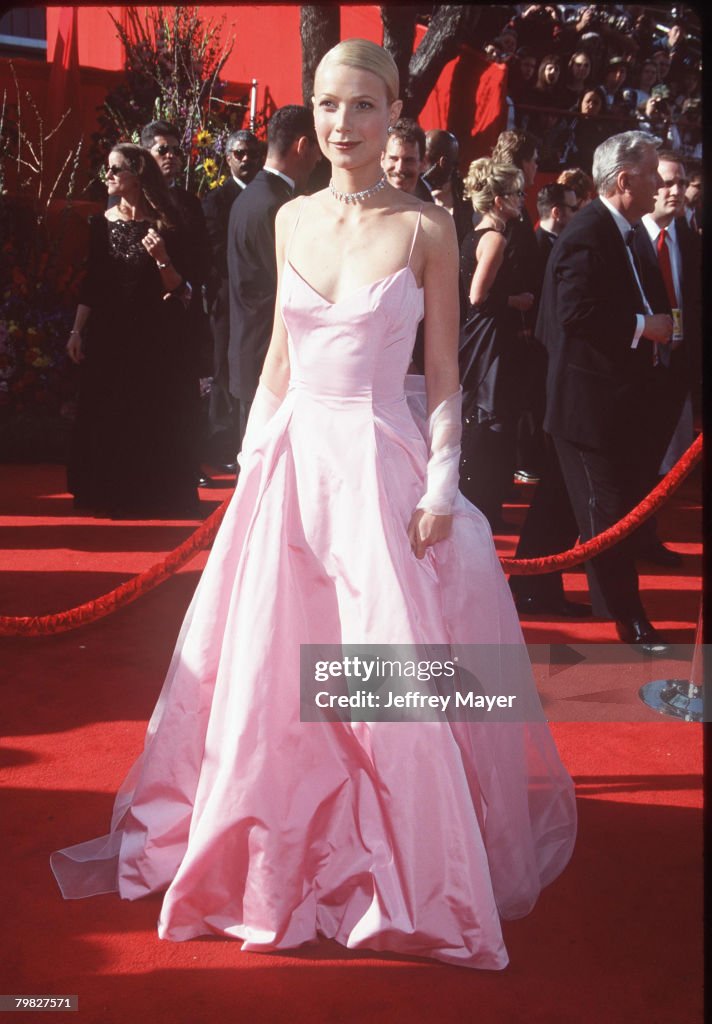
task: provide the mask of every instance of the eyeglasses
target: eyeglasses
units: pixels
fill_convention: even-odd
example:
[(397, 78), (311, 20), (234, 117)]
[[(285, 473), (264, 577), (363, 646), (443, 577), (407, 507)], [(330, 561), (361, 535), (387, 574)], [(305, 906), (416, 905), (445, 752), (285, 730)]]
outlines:
[(117, 176), (122, 173), (127, 171), (131, 173), (131, 168), (127, 166), (118, 166), (112, 165), (107, 168), (106, 175), (108, 177), (113, 176)]
[(234, 157), (239, 160), (242, 161), (249, 158), (254, 159), (258, 159), (258, 154), (244, 149), (233, 149), (231, 152)]
[(155, 152), (160, 156), (164, 156), (170, 154), (177, 156), (182, 156), (182, 150), (179, 145), (171, 146), (166, 144), (162, 144), (156, 147)]

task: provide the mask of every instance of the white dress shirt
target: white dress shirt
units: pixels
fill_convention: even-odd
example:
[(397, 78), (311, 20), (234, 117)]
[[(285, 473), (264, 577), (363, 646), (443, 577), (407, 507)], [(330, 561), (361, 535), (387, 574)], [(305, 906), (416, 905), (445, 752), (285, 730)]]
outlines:
[[(600, 196), (601, 202), (611, 214), (625, 244), (632, 227), (623, 215), (605, 197)], [(636, 281), (647, 315), (652, 315), (652, 310), (650, 306), (640, 279), (632, 252), (626, 243), (626, 253)], [(644, 316), (636, 313), (636, 329), (631, 344), (631, 348), (637, 348), (641, 336), (644, 328)]]
[[(667, 228), (667, 245), (669, 253), (674, 287), (678, 308), (682, 309), (682, 267), (675, 221), (673, 219)], [(651, 215), (647, 214), (641, 219), (649, 235), (657, 256), (658, 237), (662, 228), (653, 220)]]

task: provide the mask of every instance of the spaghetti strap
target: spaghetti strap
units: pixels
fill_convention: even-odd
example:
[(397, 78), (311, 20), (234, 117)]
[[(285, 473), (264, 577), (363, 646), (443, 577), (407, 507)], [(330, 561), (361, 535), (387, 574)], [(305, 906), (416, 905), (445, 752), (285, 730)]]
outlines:
[(286, 260), (291, 263), (291, 249), (293, 240), (300, 217), (304, 205), (305, 205), (307, 198), (306, 196), (302, 196), (298, 206), (298, 208), (294, 222), (292, 226), (287, 244), (286, 253)]
[(418, 215), (410, 249), (408, 260), (406, 266), (410, 268), (410, 264), (420, 224), (422, 213), (422, 203), (421, 208), (418, 212)]

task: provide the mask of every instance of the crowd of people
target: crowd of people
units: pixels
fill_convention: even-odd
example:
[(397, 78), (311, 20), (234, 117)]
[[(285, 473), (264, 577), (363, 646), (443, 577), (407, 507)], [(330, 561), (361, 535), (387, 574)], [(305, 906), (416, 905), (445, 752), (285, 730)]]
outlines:
[[(699, 390), (701, 165), (651, 131), (601, 131), (600, 113), (621, 90), (628, 66), (622, 57), (601, 55), (600, 40), (618, 39), (620, 29), (604, 29), (586, 10), (575, 23), (561, 24), (554, 9), (535, 4), (522, 11), (497, 40), (510, 56), (510, 94), (518, 99), (516, 120), (529, 127), (505, 128), (491, 153), (473, 161), (464, 179), (459, 172), (459, 141), (444, 128), (425, 132), (415, 120), (401, 117), (391, 124), (381, 159), (384, 184), (451, 213), (460, 250), (459, 363), (464, 398), (460, 490), (486, 517), (493, 532), (503, 529), (502, 511), (515, 479), (539, 483), (516, 553), (520, 558), (553, 554), (613, 523), (640, 499), (693, 439), (693, 405)], [(83, 367), (80, 399), (68, 483), (78, 506), (108, 515), (194, 515), (198, 486), (210, 486), (206, 464), (234, 474), (272, 331), (278, 286), (274, 228), (278, 210), (296, 194), (314, 194), (328, 179), (329, 164), (321, 160), (311, 109), (287, 104), (269, 119), (266, 148), (249, 130), (235, 131), (226, 142), (227, 180), (200, 202), (176, 183), (183, 164), (178, 129), (162, 121), (145, 126), (139, 147), (117, 145), (108, 158), (108, 212), (93, 219), (88, 275), (67, 351)], [(636, 474), (625, 468), (626, 489), (610, 501), (593, 527), (579, 496), (585, 488), (566, 479), (563, 428), (553, 413), (563, 388), (575, 393), (582, 376), (558, 372), (545, 338), (558, 314), (542, 303), (548, 262), (585, 223), (593, 238), (595, 223), (585, 209), (608, 201), (595, 166), (620, 138), (628, 139), (626, 174), (650, 145), (660, 147), (660, 170), (647, 207), (632, 205), (636, 283), (644, 291), (640, 316), (675, 316), (676, 334), (669, 347), (655, 318), (645, 335), (636, 320), (634, 349), (654, 345), (646, 404), (666, 410), (633, 446)], [(511, 579), (519, 611), (581, 616), (592, 610), (565, 597), (560, 573)], [(581, 110), (569, 133), (569, 154), (580, 159), (537, 189), (554, 97), (573, 99)], [(617, 620), (622, 634), (650, 639), (655, 633), (638, 603), (601, 597), (597, 574), (605, 556), (588, 563), (594, 612)], [(636, 52), (647, 69), (637, 99), (641, 111), (655, 98), (652, 68), (663, 65), (642, 17), (635, 25)], [(623, 551), (669, 566), (680, 560), (648, 525)], [(685, 78), (684, 33), (669, 31), (665, 77)], [(424, 321), (418, 324), (410, 371), (426, 373)], [(576, 402), (576, 417), (594, 419), (614, 401), (609, 395), (603, 403)], [(524, 102), (526, 76), (546, 104)], [(535, 194), (538, 219), (536, 229), (524, 201)], [(575, 427), (573, 442), (592, 443), (587, 429)], [(567, 80), (560, 82), (560, 62), (569, 51)], [(609, 371), (594, 361), (586, 380)], [(589, 91), (595, 66), (603, 73), (599, 85)], [(207, 396), (199, 400), (199, 380), (208, 381)], [(512, 49), (514, 36), (526, 44)]]
[(591, 173), (593, 151), (610, 135), (637, 128), (651, 132), (686, 159), (701, 160), (701, 60), (698, 22), (694, 15), (678, 8), (664, 26), (657, 25), (651, 12), (612, 5), (576, 5), (569, 8), (538, 4), (526, 5), (504, 25), (499, 35), (484, 47), (489, 59), (507, 63), (508, 127), (529, 130), (541, 139), (541, 169), (554, 172), (572, 165)]

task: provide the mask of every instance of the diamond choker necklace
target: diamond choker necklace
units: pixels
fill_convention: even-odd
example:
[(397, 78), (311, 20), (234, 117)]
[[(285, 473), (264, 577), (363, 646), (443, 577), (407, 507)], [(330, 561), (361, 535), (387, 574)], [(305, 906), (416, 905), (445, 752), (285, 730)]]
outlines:
[(332, 179), (329, 183), (329, 190), (333, 197), (339, 201), (348, 204), (353, 204), (364, 201), (380, 191), (386, 186), (386, 178), (383, 174), (380, 179), (372, 186), (364, 190), (350, 193), (340, 191), (336, 189)]

